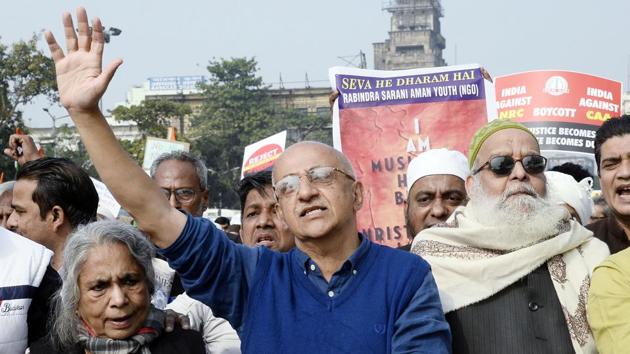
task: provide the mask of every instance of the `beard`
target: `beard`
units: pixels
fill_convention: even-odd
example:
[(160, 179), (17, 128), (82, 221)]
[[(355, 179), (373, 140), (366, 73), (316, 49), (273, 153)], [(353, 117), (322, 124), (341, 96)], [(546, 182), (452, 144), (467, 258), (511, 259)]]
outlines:
[(493, 197), (484, 191), (480, 178), (474, 177), (474, 183), (470, 195), (470, 200), (466, 209), (469, 216), (484, 226), (496, 228), (502, 236), (496, 240), (496, 249), (511, 250), (527, 247), (555, 236), (565, 230), (569, 217), (568, 211), (564, 207), (550, 203), (543, 197), (539, 195), (529, 183), (511, 184), (499, 197)]

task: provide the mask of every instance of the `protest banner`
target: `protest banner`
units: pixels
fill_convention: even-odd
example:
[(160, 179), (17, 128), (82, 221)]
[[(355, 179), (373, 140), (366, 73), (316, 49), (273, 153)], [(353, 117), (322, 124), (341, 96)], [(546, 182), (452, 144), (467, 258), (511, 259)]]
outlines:
[(275, 161), (285, 149), (287, 131), (283, 131), (274, 135), (261, 140), (245, 147), (242, 167), (241, 172), (241, 179), (246, 176), (264, 170), (271, 169)]
[(175, 151), (184, 151), (188, 152), (190, 147), (189, 143), (170, 140), (157, 138), (153, 137), (147, 137), (145, 148), (144, 158), (142, 167), (145, 171), (149, 170), (154, 160), (162, 154)]
[(154, 286), (155, 288), (151, 300), (152, 305), (159, 309), (164, 310), (169, 301), (169, 299), (175, 275), (175, 271), (170, 267), (166, 261), (156, 258), (152, 258), (152, 263), (154, 270), (154, 278), (155, 282)]
[(582, 73), (567, 71), (551, 70), (549, 71), (532, 71), (497, 77), (495, 85), (498, 114), (498, 118), (508, 118), (521, 122), (529, 128), (539, 140), (542, 154), (548, 158), (548, 168), (568, 162), (576, 163), (588, 169), (593, 176), (598, 175), (594, 157), (594, 141), (596, 130), (605, 120), (621, 114), (620, 108), (622, 87), (620, 82)]
[(414, 235), (407, 235), (404, 217), (404, 201), (406, 197), (406, 170), (408, 162), (416, 155), (432, 148), (448, 148), (467, 153), (473, 133), (497, 113), (494, 104), (494, 87), (484, 76), (489, 77), (479, 65), (458, 66), (398, 71), (381, 71), (336, 67), (329, 69), (329, 78), (332, 86), (340, 92), (333, 109), (333, 145), (345, 154), (351, 162), (359, 180), (364, 184), (364, 203), (358, 214), (358, 228), (374, 242), (394, 247), (408, 244)]
[(98, 212), (102, 213), (106, 217), (114, 219), (118, 217), (121, 207), (121, 206), (114, 197), (104, 183), (92, 177), (90, 177), (97, 192), (99, 198), (98, 207)]

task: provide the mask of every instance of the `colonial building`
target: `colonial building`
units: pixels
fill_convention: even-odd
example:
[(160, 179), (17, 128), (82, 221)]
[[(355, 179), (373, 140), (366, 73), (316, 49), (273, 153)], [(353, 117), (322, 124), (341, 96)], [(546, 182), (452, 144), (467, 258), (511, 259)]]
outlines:
[[(60, 127), (29, 127), (29, 133), (35, 142), (40, 145), (45, 149), (47, 155), (51, 156), (55, 155), (56, 149), (61, 149), (66, 148), (73, 150), (77, 147), (76, 144), (80, 138), (74, 126), (65, 127), (65, 125)], [(111, 117), (106, 117), (107, 122), (111, 126), (115, 136), (121, 140), (132, 141), (140, 137), (141, 135), (135, 122), (121, 121), (117, 121)]]
[[(205, 82), (206, 78), (202, 76), (186, 76), (184, 77), (174, 77), (150, 78), (141, 85), (133, 88), (127, 93), (127, 101), (121, 104), (126, 106), (137, 105), (146, 100), (165, 99), (190, 105), (194, 112), (200, 108), (203, 102), (203, 97), (200, 91), (195, 87), (198, 82)], [(282, 87), (270, 89), (271, 98), (279, 107), (293, 109), (301, 113), (316, 114), (330, 114), (329, 98), (331, 87), (310, 87), (286, 88)], [(171, 125), (176, 127), (180, 133), (188, 130), (190, 126), (190, 120), (185, 119), (174, 119)]]
[(374, 52), (374, 67), (378, 70), (395, 70), (428, 67), (434, 67), (447, 65), (442, 56), (442, 52), (445, 48), (445, 39), (441, 34), (440, 19), (443, 15), (440, 0), (387, 0), (382, 8), (392, 14), (389, 38), (382, 42), (373, 44)]
[[(196, 87), (196, 83), (205, 82), (206, 78), (202, 76), (182, 76), (180, 77), (162, 77), (150, 78), (141, 85), (133, 88), (127, 93), (127, 101), (120, 104), (128, 106), (138, 105), (145, 100), (162, 99), (189, 104), (194, 111), (201, 106), (203, 99), (200, 91)], [(306, 87), (285, 88), (283, 87), (270, 89), (270, 93), (273, 100), (279, 107), (295, 109), (305, 113), (320, 113), (329, 111), (329, 105), (328, 98), (331, 92), (331, 87), (312, 87), (304, 85)]]

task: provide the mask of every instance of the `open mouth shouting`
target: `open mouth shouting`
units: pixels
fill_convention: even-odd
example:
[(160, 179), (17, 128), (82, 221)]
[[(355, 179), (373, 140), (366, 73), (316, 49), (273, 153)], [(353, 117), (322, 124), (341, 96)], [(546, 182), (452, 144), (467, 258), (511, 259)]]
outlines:
[(265, 233), (263, 234), (255, 235), (255, 242), (256, 246), (263, 246), (271, 249), (275, 242), (275, 236), (269, 233)]
[(615, 192), (622, 200), (630, 202), (630, 184), (623, 184), (625, 185), (618, 186), (615, 190)]

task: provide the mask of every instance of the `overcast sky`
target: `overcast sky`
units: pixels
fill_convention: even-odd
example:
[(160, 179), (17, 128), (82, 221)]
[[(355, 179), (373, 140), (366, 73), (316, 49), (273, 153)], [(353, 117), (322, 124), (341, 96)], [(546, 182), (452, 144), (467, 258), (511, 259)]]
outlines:
[[(357, 55), (361, 49), (367, 54), (368, 67), (372, 68), (373, 58), (372, 43), (383, 41), (389, 28), (389, 14), (381, 10), (382, 0), (289, 0), (163, 1), (86, 0), (82, 2), (68, 1), (21, 0), (4, 2), (0, 14), (0, 40), (5, 44), (28, 37), (44, 28), (52, 30), (58, 38), (62, 38), (61, 13), (67, 10), (73, 12), (78, 4), (87, 7), (89, 17), (100, 16), (105, 26), (121, 28), (123, 33), (106, 46), (106, 62), (117, 56), (125, 59), (104, 98), (104, 109), (111, 109), (118, 102), (125, 101), (127, 90), (152, 76), (205, 75), (209, 58), (257, 57), (261, 74), (267, 83), (277, 82), (281, 73), (284, 82), (303, 81), (307, 72), (312, 86), (326, 85), (328, 67), (345, 64), (339, 57)], [(504, 0), (443, 0), (442, 30), (447, 46), (444, 57), (448, 64), (481, 63), (494, 76), (539, 69), (560, 69), (580, 71), (621, 81), (627, 88), (630, 47), (626, 22), (630, 9), (630, 0), (577, 1), (573, 0), (532, 0), (526, 1)], [(51, 126), (50, 118), (40, 109), (47, 105), (44, 99), (26, 110), (27, 126)], [(61, 108), (50, 109), (58, 117), (66, 113)]]

